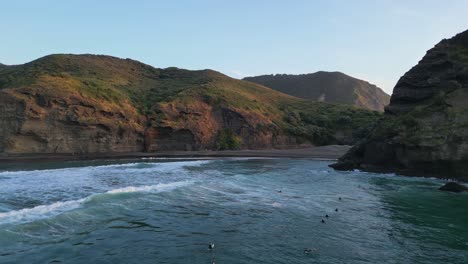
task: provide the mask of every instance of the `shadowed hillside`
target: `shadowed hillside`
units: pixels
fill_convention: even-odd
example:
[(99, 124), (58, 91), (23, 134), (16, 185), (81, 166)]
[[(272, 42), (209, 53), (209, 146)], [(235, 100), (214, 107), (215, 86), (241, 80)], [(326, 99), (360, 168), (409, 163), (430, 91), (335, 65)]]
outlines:
[(333, 103), (347, 104), (378, 111), (383, 111), (385, 106), (389, 103), (390, 97), (378, 87), (365, 81), (354, 78), (339, 72), (325, 72), (321, 71), (312, 74), (292, 75), (282, 74), (257, 76), (244, 78), (244, 80), (254, 82), (296, 97), (318, 101)]

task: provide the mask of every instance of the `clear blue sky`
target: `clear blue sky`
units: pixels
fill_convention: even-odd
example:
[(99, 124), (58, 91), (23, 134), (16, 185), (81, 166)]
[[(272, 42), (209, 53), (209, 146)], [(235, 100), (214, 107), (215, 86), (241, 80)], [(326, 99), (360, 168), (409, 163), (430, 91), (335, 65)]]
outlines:
[(370, 81), (390, 93), (399, 77), (416, 64), (426, 51), (443, 38), (447, 38), (468, 28), (468, 0), (439, 0), (401, 1), (379, 0), (374, 1), (344, 0), (264, 1), (260, 0), (212, 1), (199, 0), (131, 1), (105, 0), (29, 1), (1, 1), (0, 32), (0, 62), (6, 64), (21, 64), (51, 53), (84, 53), (103, 54), (136, 59), (156, 67), (166, 67), (173, 66), (191, 69), (211, 68), (237, 78), (253, 75), (276, 73), (308, 73), (320, 70), (339, 71)]

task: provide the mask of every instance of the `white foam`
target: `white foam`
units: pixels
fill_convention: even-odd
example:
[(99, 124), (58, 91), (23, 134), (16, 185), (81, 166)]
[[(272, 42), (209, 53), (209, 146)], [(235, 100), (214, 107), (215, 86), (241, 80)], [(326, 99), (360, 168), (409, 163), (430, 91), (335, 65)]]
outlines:
[[(214, 160), (193, 160), (191, 161), (160, 162), (151, 162), (129, 163), (106, 165), (93, 166), (79, 167), (72, 167), (56, 169), (33, 170), (25, 171), (6, 171), (0, 172), (0, 176), (15, 176), (30, 175), (34, 175), (38, 173), (61, 173), (65, 172), (70, 173), (70, 171), (86, 173), (92, 171), (102, 171), (102, 169), (108, 171), (114, 169), (121, 171), (123, 170), (127, 171), (131, 171), (135, 170), (140, 172), (145, 170), (164, 171), (172, 170), (188, 166), (200, 166), (211, 162)], [(144, 168), (138, 167), (144, 165), (152, 165), (148, 168), (142, 167)]]
[(279, 208), (284, 206), (282, 204), (277, 202), (273, 202), (271, 205), (271, 206)]
[(143, 192), (157, 192), (170, 191), (174, 189), (188, 185), (191, 182), (187, 181), (182, 181), (184, 182), (176, 182), (164, 184), (151, 185), (147, 186), (140, 186), (136, 187), (132, 186), (121, 188), (111, 190), (105, 193), (112, 194), (122, 193)]
[(73, 210), (79, 207), (87, 198), (62, 202), (57, 202), (52, 204), (46, 205), (42, 205), (31, 208), (27, 208), (19, 210), (2, 213), (0, 213), (0, 224), (3, 224), (17, 222), (23, 223), (27, 222), (31, 222), (35, 220), (47, 218), (63, 213), (63, 212)]
[(56, 216), (62, 213), (79, 208), (83, 204), (91, 200), (96, 197), (105, 195), (114, 194), (141, 192), (161, 192), (170, 191), (190, 184), (192, 182), (186, 181), (182, 182), (164, 183), (153, 185), (136, 187), (132, 186), (110, 190), (104, 193), (94, 194), (81, 199), (68, 201), (58, 202), (47, 205), (40, 205), (35, 207), (0, 213), (0, 224), (13, 223), (25, 223)]
[(250, 157), (227, 157), (222, 159), (238, 161), (253, 160), (272, 160), (281, 159), (277, 157), (265, 157), (259, 156), (257, 157), (254, 156)]

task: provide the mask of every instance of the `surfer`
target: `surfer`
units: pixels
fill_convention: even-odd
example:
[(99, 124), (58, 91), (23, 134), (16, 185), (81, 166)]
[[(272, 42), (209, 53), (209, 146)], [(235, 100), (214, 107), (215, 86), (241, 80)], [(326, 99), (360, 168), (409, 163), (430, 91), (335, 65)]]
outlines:
[(304, 250), (304, 254), (309, 254), (316, 251), (316, 249), (306, 248)]

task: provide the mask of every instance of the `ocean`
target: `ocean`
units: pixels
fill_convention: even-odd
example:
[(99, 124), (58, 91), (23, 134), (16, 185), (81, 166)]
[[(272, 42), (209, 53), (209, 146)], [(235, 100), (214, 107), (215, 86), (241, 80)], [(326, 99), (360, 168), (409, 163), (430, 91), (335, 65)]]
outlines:
[[(154, 159), (91, 161), (5, 165), (0, 168), (0, 263), (215, 263), (219, 264), (240, 263), (468, 263), (468, 194), (456, 194), (437, 191), (445, 182), (437, 179), (404, 177), (391, 174), (376, 174), (357, 171), (340, 173), (328, 167), (330, 161), (299, 159), (238, 158), (224, 159)], [(210, 243), (214, 243), (214, 249), (207, 248)]]

